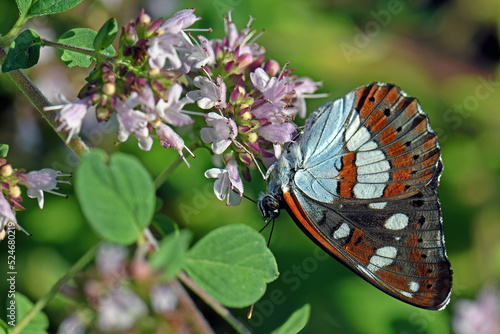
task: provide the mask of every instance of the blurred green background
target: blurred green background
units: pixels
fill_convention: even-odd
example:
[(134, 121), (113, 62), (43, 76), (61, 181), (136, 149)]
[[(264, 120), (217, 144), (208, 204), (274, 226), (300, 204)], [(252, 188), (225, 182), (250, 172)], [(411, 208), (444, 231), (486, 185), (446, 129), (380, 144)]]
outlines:
[[(284, 212), (277, 221), (271, 244), (281, 275), (255, 307), (253, 320), (247, 323), (257, 333), (267, 333), (283, 322), (292, 311), (307, 303), (312, 305), (311, 319), (303, 333), (449, 333), (455, 300), (474, 297), (481, 288), (496, 284), (500, 275), (500, 210), (499, 203), (500, 169), (499, 147), (500, 137), (500, 79), (498, 75), (500, 6), (497, 0), (426, 0), (418, 1), (378, 0), (338, 1), (316, 0), (244, 0), (184, 1), (84, 0), (82, 4), (65, 13), (31, 20), (30, 25), (44, 37), (53, 40), (72, 27), (88, 27), (96, 30), (112, 15), (123, 26), (144, 7), (153, 18), (170, 16), (176, 10), (193, 7), (203, 19), (195, 26), (213, 28), (212, 38), (223, 37), (222, 15), (230, 9), (239, 29), (246, 25), (249, 15), (254, 16), (253, 28), (267, 32), (257, 41), (267, 49), (267, 56), (283, 64), (288, 61), (295, 74), (323, 82), (322, 92), (331, 92), (331, 99), (343, 96), (355, 87), (375, 81), (397, 84), (409, 94), (418, 98), (440, 138), (445, 169), (439, 190), (442, 207), (447, 250), (454, 272), (454, 290), (451, 303), (444, 312), (424, 311), (395, 300), (374, 288), (333, 259), (325, 257)], [(48, 291), (53, 284), (97, 239), (82, 218), (71, 186), (62, 186), (62, 192), (70, 194), (68, 199), (47, 195), (44, 210), (39, 210), (35, 200), (25, 199), (26, 211), (17, 214), (19, 223), (34, 235), (30, 238), (18, 232), (16, 240), (17, 290), (36, 300)], [(207, 151), (198, 150), (190, 168), (181, 165), (159, 191), (165, 202), (165, 212), (182, 227), (192, 229), (198, 239), (217, 226), (239, 222), (260, 229), (263, 222), (255, 205), (247, 200), (237, 207), (227, 207), (212, 194), (213, 180), (204, 179), (203, 172), (213, 166)], [(9, 163), (29, 170), (47, 167), (72, 171), (78, 162), (4, 74), (0, 74), (0, 142), (10, 144)], [(44, 50), (41, 63), (26, 72), (54, 102), (57, 91), (74, 100), (89, 70), (83, 69), (66, 69), (53, 50)], [(100, 125), (96, 131), (90, 116), (82, 133), (90, 145), (102, 147), (109, 152), (120, 150), (138, 155), (153, 175), (157, 175), (177, 156), (176, 152), (155, 146), (151, 152), (142, 152), (137, 147), (135, 137), (116, 148), (116, 127), (112, 124)], [(0, 4), (0, 33), (5, 34), (18, 17), (14, 0), (2, 0)], [(63, 298), (57, 297), (46, 310), (55, 327), (65, 316)], [(254, 173), (254, 183), (246, 186), (246, 195), (256, 198), (267, 187)], [(232, 332), (215, 314), (206, 313), (218, 333)], [(6, 247), (0, 243), (0, 268), (6, 268)], [(329, 99), (308, 100), (309, 112)], [(6, 270), (0, 270), (0, 287), (4, 287)], [(248, 310), (233, 310), (243, 320)]]

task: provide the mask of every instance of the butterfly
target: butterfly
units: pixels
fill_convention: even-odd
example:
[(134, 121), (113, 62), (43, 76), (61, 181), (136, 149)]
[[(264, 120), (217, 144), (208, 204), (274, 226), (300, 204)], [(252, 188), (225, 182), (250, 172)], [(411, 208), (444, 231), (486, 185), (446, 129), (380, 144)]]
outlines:
[(452, 271), (445, 249), (441, 209), (436, 191), (443, 168), (437, 135), (430, 127), (427, 115), (422, 111), (417, 99), (409, 96), (394, 84), (373, 83), (358, 88), (339, 99), (327, 103), (313, 112), (308, 118), (304, 130), (296, 141), (291, 142), (279, 158), (272, 172), (267, 195), (261, 196), (257, 206), (265, 220), (277, 218), (282, 207), (286, 209), (305, 234), (328, 253), (371, 284), (388, 294), (404, 302), (424, 309), (437, 310), (444, 309), (450, 299), (452, 284)]

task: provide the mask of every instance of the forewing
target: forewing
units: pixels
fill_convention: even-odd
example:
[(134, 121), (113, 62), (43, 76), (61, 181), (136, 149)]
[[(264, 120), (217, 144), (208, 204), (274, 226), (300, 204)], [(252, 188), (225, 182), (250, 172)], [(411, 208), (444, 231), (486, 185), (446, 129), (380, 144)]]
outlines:
[(310, 198), (294, 185), (290, 191), (283, 195), (296, 222), (312, 240), (374, 286), (394, 297), (407, 303), (426, 309), (443, 309), (449, 301), (452, 282), (452, 274), (445, 250), (440, 208), (435, 189), (437, 180), (409, 197), (399, 200), (389, 201), (383, 205), (353, 204), (323, 203)]
[(302, 149), (303, 161), (294, 178), (297, 185), (306, 195), (318, 201), (330, 203), (340, 200), (361, 203), (368, 203), (393, 199), (401, 199), (416, 194), (438, 174), (437, 168), (440, 157), (440, 150), (436, 135), (430, 128), (428, 119), (415, 98), (409, 96), (396, 86), (382, 83), (374, 83), (357, 89), (342, 98), (320, 108), (309, 117), (305, 132), (298, 142)]

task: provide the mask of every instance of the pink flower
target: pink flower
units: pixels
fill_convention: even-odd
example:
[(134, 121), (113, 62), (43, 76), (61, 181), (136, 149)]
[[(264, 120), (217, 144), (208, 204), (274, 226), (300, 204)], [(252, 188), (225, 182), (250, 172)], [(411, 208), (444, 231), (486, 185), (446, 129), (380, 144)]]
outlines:
[(63, 174), (62, 172), (53, 170), (54, 169), (46, 168), (38, 171), (32, 171), (26, 174), (20, 174), (23, 179), (20, 183), (27, 187), (27, 193), (28, 197), (33, 198), (37, 198), (40, 208), (43, 208), (44, 202), (44, 191), (53, 194), (60, 196), (67, 196), (52, 190), (58, 190), (57, 183), (69, 183), (69, 181), (56, 180), (59, 176), (70, 176), (70, 174)]
[(455, 304), (455, 313), (452, 320), (452, 328), (456, 334), (495, 334), (500, 333), (500, 304), (498, 292), (493, 289), (487, 289), (480, 292), (476, 300), (458, 300)]
[(186, 9), (178, 12), (172, 17), (163, 23), (159, 28), (163, 33), (151, 40), (148, 52), (150, 56), (149, 63), (151, 67), (160, 69), (166, 65), (167, 59), (169, 63), (168, 67), (172, 69), (179, 69), (183, 65), (178, 53), (178, 48), (193, 45), (183, 30), (184, 30), (201, 18), (194, 15), (194, 9)]
[(290, 81), (289, 77), (270, 77), (263, 69), (259, 67), (254, 72), (250, 73), (250, 78), (255, 87), (263, 94), (266, 100), (272, 103), (276, 103), (281, 102), (284, 97), (288, 94), (293, 93), (293, 88)]
[(217, 197), (221, 200), (225, 199), (227, 194), (227, 205), (238, 205), (241, 201), (241, 195), (243, 192), (243, 184), (237, 168), (237, 164), (235, 160), (231, 159), (226, 165), (226, 169), (214, 168), (210, 169), (205, 172), (205, 177), (210, 178), (214, 178), (218, 179), (214, 183), (214, 192)]
[(194, 85), (201, 89), (188, 92), (187, 97), (194, 101), (196, 101), (198, 106), (202, 109), (209, 109), (213, 108), (222, 109), (226, 108), (226, 86), (220, 75), (214, 83), (210, 78), (199, 76), (194, 79)]
[(142, 150), (149, 151), (152, 145), (152, 139), (150, 136), (148, 126), (148, 117), (144, 112), (134, 109), (139, 103), (139, 97), (136, 92), (132, 92), (129, 97), (125, 102), (118, 100), (116, 108), (117, 110), (117, 118), (119, 123), (118, 138), (121, 142), (126, 141), (132, 132), (136, 136), (139, 142), (139, 146)]
[(6, 227), (9, 222), (13, 222), (16, 226), (19, 226), (16, 219), (14, 212), (11, 206), (5, 197), (2, 191), (0, 191), (0, 232), (4, 231)]
[(220, 115), (214, 112), (210, 112), (207, 116), (206, 120), (207, 124), (212, 127), (206, 127), (201, 129), (201, 137), (204, 143), (212, 143), (211, 147), (215, 154), (221, 154), (227, 149), (238, 133), (238, 130), (236, 124), (233, 120)]
[[(312, 97), (310, 94), (314, 93), (318, 88), (318, 87), (322, 85), (322, 82), (316, 82), (311, 79), (307, 77), (301, 77), (293, 81), (293, 86), (296, 96), (293, 103), (297, 107), (299, 116), (304, 119), (306, 115), (306, 107), (305, 98)], [(321, 94), (321, 97), (325, 96)]]
[(66, 140), (66, 145), (74, 136), (79, 134), (83, 120), (90, 105), (89, 104), (90, 97), (79, 99), (73, 102), (70, 102), (65, 98), (61, 96), (61, 97), (66, 103), (62, 105), (52, 106), (43, 108), (45, 111), (52, 110), (60, 110), (57, 120), (61, 123), (56, 130), (57, 131), (65, 130), (69, 132), (68, 136)]
[(156, 114), (164, 121), (175, 126), (182, 126), (188, 124), (193, 123), (193, 121), (189, 115), (182, 113), (183, 106), (191, 101), (186, 98), (180, 99), (182, 92), (182, 86), (176, 82), (173, 86), (168, 89), (167, 94), (167, 101), (160, 99), (157, 103), (155, 109)]
[(253, 42), (261, 35), (254, 36), (255, 32), (251, 27), (251, 23), (255, 19), (251, 16), (246, 26), (239, 32), (236, 26), (232, 20), (231, 12), (229, 10), (228, 14), (228, 18), (224, 18), (224, 24), (226, 35), (223, 41), (219, 41), (215, 40), (214, 42), (222, 45), (226, 49), (230, 51), (234, 52), (239, 48), (239, 55), (248, 54), (252, 55), (254, 57), (260, 56), (265, 52), (264, 48)]
[(179, 302), (174, 290), (167, 284), (158, 284), (151, 289), (150, 293), (151, 305), (154, 311), (160, 314), (164, 314), (172, 312), (176, 309)]
[(201, 17), (197, 17), (194, 13), (194, 8), (182, 10), (176, 13), (170, 18), (163, 23), (160, 27), (163, 31), (174, 34), (177, 34), (181, 32), (185, 29), (192, 25), (196, 21), (201, 19)]
[(104, 332), (125, 331), (131, 329), (136, 321), (137, 320), (148, 313), (148, 309), (143, 300), (132, 291), (123, 287), (121, 288), (117, 287), (100, 297), (98, 303), (97, 326), (100, 331)]
[(194, 158), (194, 155), (188, 148), (184, 146), (184, 142), (182, 138), (170, 127), (164, 123), (160, 123), (155, 129), (161, 144), (163, 147), (168, 148), (172, 147), (178, 151), (180, 156), (181, 156), (186, 164), (190, 166), (183, 154), (181, 150), (186, 149)]

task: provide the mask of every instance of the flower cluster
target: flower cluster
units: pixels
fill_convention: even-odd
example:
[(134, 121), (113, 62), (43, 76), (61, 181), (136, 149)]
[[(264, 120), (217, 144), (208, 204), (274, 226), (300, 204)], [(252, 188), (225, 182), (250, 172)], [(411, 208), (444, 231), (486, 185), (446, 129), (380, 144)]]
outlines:
[(457, 301), (454, 306), (454, 315), (451, 324), (455, 333), (460, 334), (485, 334), (500, 333), (500, 300), (498, 291), (492, 287), (481, 291), (478, 295), (476, 300), (468, 300), (462, 299)]
[(84, 310), (80, 309), (63, 321), (58, 329), (58, 333), (82, 333), (91, 328), (93, 333), (104, 333), (117, 332), (138, 333), (149, 332), (152, 327), (158, 332), (167, 333), (176, 333), (185, 331), (190, 326), (188, 322), (181, 319), (190, 319), (185, 313), (189, 313), (180, 302), (175, 287), (163, 280), (160, 273), (156, 272), (150, 267), (146, 257), (149, 245), (145, 245), (137, 249), (132, 259), (129, 258), (129, 250), (123, 246), (106, 243), (102, 243), (97, 251), (94, 268), (90, 268), (83, 273), (77, 286), (67, 286), (62, 289), (63, 293), (74, 300), (84, 300), (89, 307)]
[(107, 121), (115, 111), (119, 125), (118, 140), (124, 142), (132, 134), (136, 137), (140, 148), (147, 151), (152, 147), (153, 138), (157, 138), (162, 146), (176, 149), (182, 158), (184, 148), (192, 155), (175, 128), (194, 123), (194, 115), (204, 116), (205, 124), (198, 127), (198, 138), (210, 147), (215, 155), (220, 155), (226, 167), (222, 169), (211, 169), (204, 175), (218, 179), (213, 190), (222, 201), (228, 193), (228, 205), (240, 202), (231, 192), (235, 191), (241, 196), (243, 189), (240, 172), (246, 180), (250, 180), (249, 167), (258, 167), (260, 172), (259, 162), (266, 168), (278, 159), (283, 145), (292, 140), (297, 129), (293, 121), (296, 115), (305, 116), (305, 99), (315, 92), (320, 84), (308, 78), (292, 75), (292, 70), (271, 59), (266, 59), (264, 48), (255, 42), (259, 36), (251, 27), (252, 17), (242, 30), (238, 30), (229, 13), (225, 19), (225, 36), (221, 39), (210, 39), (201, 35), (193, 37), (190, 32), (204, 30), (189, 28), (201, 18), (195, 15), (193, 9), (185, 9), (165, 21), (161, 19), (153, 21), (143, 11), (123, 28), (117, 57), (98, 63), (87, 79), (88, 83), (81, 91), (77, 101), (54, 107), (59, 109), (60, 130), (69, 131), (68, 141), (78, 133), (87, 110), (95, 108), (98, 120)]
[(61, 196), (66, 196), (53, 190), (58, 190), (57, 183), (68, 183), (70, 181), (58, 180), (58, 177), (65, 176), (71, 176), (61, 172), (46, 168), (38, 171), (32, 171), (27, 173), (23, 170), (12, 169), (12, 165), (7, 162), (6, 158), (0, 158), (0, 241), (5, 236), (5, 231), (14, 227), (23, 231), (28, 234), (17, 222), (15, 212), (24, 209), (21, 204), (23, 200), (20, 185), (27, 188), (27, 196), (31, 198), (37, 198), (40, 208), (43, 208), (44, 202), (44, 192), (46, 192)]

